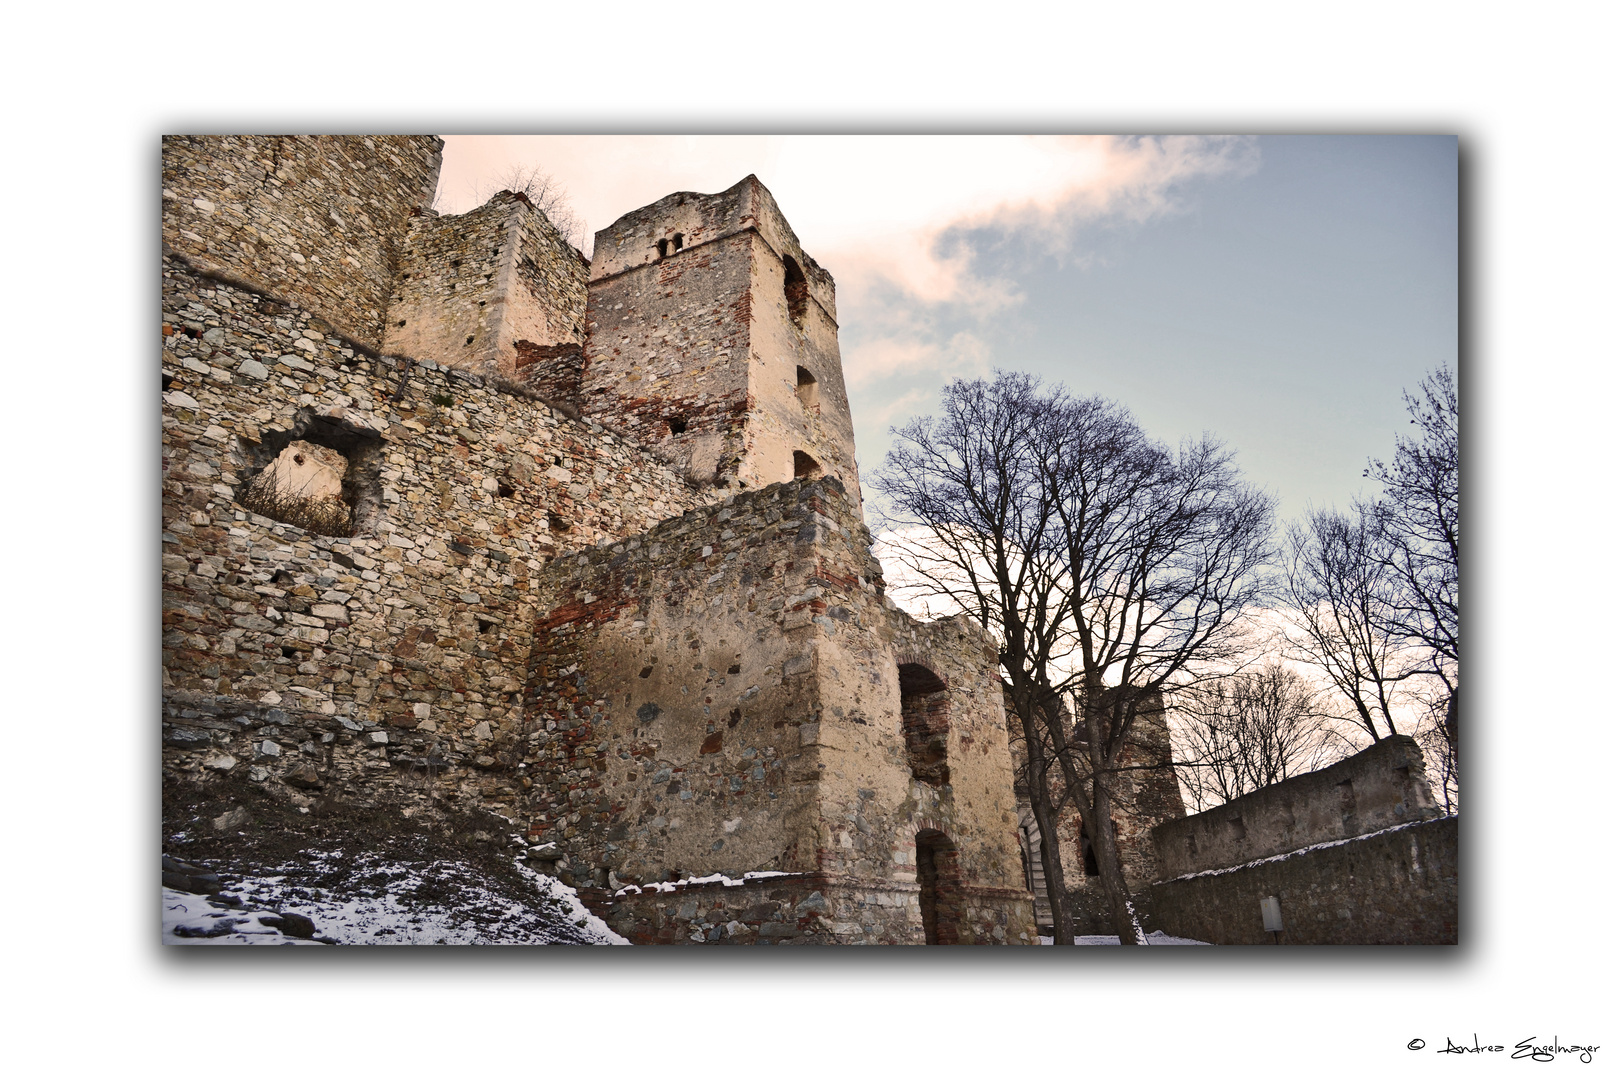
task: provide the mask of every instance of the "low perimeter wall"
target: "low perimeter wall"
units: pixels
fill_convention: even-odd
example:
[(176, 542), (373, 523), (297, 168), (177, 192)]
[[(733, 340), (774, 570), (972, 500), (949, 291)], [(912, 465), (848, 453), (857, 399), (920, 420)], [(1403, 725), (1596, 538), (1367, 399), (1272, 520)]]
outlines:
[[(1453, 816), (1399, 825), (1364, 836), (1324, 843), (1238, 866), (1186, 875), (1150, 886), (1155, 927), (1169, 934), (1219, 944), (1318, 944), (1457, 944), (1457, 818)], [(1279, 900), (1284, 931), (1274, 935), (1263, 930), (1261, 899), (1274, 896)]]

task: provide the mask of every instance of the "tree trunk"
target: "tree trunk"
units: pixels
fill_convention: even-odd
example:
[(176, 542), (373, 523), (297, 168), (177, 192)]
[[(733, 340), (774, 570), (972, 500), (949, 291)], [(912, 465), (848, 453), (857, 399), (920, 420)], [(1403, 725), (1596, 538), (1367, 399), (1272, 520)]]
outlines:
[(1093, 819), (1097, 823), (1092, 835), (1093, 849), (1096, 855), (1099, 873), (1108, 897), (1111, 919), (1121, 945), (1145, 944), (1145, 936), (1136, 917), (1120, 864), (1117, 841), (1111, 819), (1112, 799), (1105, 773), (1099, 773), (1093, 780)]
[(1024, 726), (1031, 808), (1036, 821), (1041, 841), (1041, 857), (1048, 899), (1053, 919), (1053, 940), (1055, 945), (1074, 945), (1074, 923), (1068, 900), (1062, 865), (1060, 843), (1057, 833), (1044, 754), (1035, 724), (1031, 718), (1021, 718)]

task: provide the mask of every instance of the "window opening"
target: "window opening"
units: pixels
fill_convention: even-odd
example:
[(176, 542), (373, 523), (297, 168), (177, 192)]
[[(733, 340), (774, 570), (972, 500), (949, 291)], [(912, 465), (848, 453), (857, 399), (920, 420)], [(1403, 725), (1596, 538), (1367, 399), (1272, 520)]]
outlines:
[(684, 417), (676, 416), (668, 418), (667, 423), (670, 434), (675, 435), (683, 434), (687, 429), (687, 422)]
[(802, 327), (807, 308), (808, 294), (808, 282), (797, 262), (791, 257), (784, 257), (784, 291), (790, 318), (795, 325)]
[(902, 731), (906, 745), (908, 762), (913, 778), (934, 786), (949, 784), (949, 769), (946, 762), (949, 727), (949, 692), (944, 681), (929, 669), (917, 664), (900, 664), (899, 669)]
[(1082, 819), (1080, 825), (1080, 834), (1079, 845), (1081, 850), (1083, 874), (1088, 877), (1100, 876), (1100, 870), (1093, 845)]
[(659, 239), (656, 244), (660, 259), (668, 255), (669, 240), (665, 239)]
[(822, 474), (822, 469), (818, 462), (808, 454), (801, 451), (795, 451), (793, 456), (794, 466), (794, 475), (795, 479), (806, 478), (814, 478)]
[(671, 240), (671, 248), (673, 252), (680, 252), (684, 245), (683, 233), (675, 233)]

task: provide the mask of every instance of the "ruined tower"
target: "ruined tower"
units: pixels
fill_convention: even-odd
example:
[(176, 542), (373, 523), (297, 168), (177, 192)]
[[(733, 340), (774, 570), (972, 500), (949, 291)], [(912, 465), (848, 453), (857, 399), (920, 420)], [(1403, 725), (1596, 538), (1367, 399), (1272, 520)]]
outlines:
[(838, 347), (833, 279), (802, 248), (765, 185), (751, 175), (720, 194), (677, 193), (630, 213), (596, 234), (585, 315), (588, 335), (581, 387), (584, 414), (604, 417), (702, 482), (733, 490), (752, 489), (797, 478), (836, 477), (849, 492), (859, 492), (851, 421)]

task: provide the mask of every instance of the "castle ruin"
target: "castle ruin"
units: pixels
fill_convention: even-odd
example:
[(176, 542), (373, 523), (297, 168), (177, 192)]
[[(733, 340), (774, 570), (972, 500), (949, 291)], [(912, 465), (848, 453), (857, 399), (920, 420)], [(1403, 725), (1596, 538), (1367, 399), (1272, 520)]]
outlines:
[(219, 786), (318, 815), (337, 805), (368, 807), (411, 831), (454, 809), (478, 808), (504, 819), (535, 861), (571, 884), (610, 925), (637, 943), (1034, 943), (1036, 932), (994, 643), (966, 618), (917, 622), (888, 599), (863, 518), (832, 278), (805, 252), (768, 191), (754, 176), (719, 194), (674, 193), (601, 229), (588, 263), (523, 196), (504, 192), (469, 214), (441, 217), (430, 211), (443, 143), (434, 136), (303, 137), (165, 137), (163, 152), (163, 683), (165, 792)]

